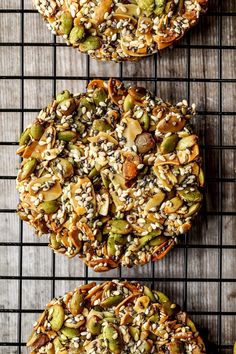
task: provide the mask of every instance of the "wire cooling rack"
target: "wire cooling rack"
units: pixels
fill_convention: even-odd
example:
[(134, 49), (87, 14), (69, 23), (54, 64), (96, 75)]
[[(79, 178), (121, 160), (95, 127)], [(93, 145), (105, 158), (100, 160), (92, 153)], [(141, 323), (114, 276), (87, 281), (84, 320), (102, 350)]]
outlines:
[[(235, 143), (236, 83), (235, 71), (236, 63), (236, 7), (235, 0), (210, 1), (210, 10), (202, 18), (199, 25), (194, 29), (173, 49), (166, 50), (160, 57), (154, 56), (136, 64), (123, 64), (97, 63), (69, 48), (61, 41), (52, 36), (31, 4), (31, 0), (0, 0), (0, 166), (0, 342), (0, 354), (26, 353), (25, 342), (34, 322), (50, 297), (59, 295), (81, 283), (96, 280), (119, 278), (137, 279), (163, 290), (188, 311), (198, 326), (208, 346), (208, 353), (232, 353), (232, 346), (236, 336), (236, 248), (235, 171), (236, 149)], [(33, 238), (33, 231), (19, 221), (15, 213), (17, 198), (14, 181), (19, 160), (14, 156), (19, 134), (40, 109), (47, 104), (56, 91), (67, 88), (79, 91), (86, 86), (90, 78), (99, 77), (107, 79), (111, 76), (120, 78), (127, 82), (136, 82), (153, 90), (159, 95), (174, 102), (186, 97), (191, 102), (196, 101), (200, 112), (193, 124), (201, 139), (206, 175), (206, 202), (189, 235), (161, 262), (130, 270), (121, 269), (102, 274), (96, 274), (74, 259), (70, 261), (59, 255), (54, 255), (47, 247), (46, 238)]]

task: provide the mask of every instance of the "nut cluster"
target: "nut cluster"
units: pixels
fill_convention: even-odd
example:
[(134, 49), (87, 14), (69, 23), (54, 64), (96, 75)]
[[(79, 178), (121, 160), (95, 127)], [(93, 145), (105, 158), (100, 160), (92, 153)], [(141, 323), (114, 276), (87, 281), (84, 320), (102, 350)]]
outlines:
[(208, 0), (135, 0), (131, 1), (107, 0), (69, 0), (65, 1), (61, 0), (34, 0), (35, 6), (47, 22), (50, 29), (56, 34), (64, 37), (68, 45), (78, 48), (82, 52), (88, 53), (91, 57), (102, 60), (124, 61), (129, 60), (137, 60), (141, 58), (152, 54), (162, 49), (171, 45), (182, 37), (188, 29), (195, 25), (199, 19), (200, 13), (206, 10)]
[(101, 80), (94, 80), (90, 82), (86, 93), (74, 95), (67, 91), (62, 92), (44, 109), (40, 112), (34, 123), (26, 128), (20, 138), (18, 153), (23, 159), (18, 173), (17, 182), (20, 198), (18, 213), (20, 217), (34, 227), (39, 235), (50, 233), (50, 247), (57, 252), (73, 257), (78, 254), (86, 263), (96, 271), (105, 271), (121, 264), (129, 267), (161, 259), (177, 241), (175, 236), (187, 232), (191, 226), (191, 220), (201, 206), (204, 177), (202, 169), (197, 136), (190, 131), (189, 120), (194, 109), (194, 105), (189, 109), (186, 99), (174, 106), (154, 96), (143, 88), (133, 87), (126, 89), (120, 81), (111, 78), (108, 83)]
[(146, 354), (150, 353), (171, 354), (197, 354), (206, 353), (204, 344), (194, 324), (185, 312), (181, 311), (178, 305), (172, 303), (166, 295), (159, 291), (152, 290), (135, 282), (119, 281), (114, 280), (99, 284), (93, 283), (81, 286), (59, 298), (53, 299), (47, 306), (34, 326), (34, 330), (29, 339), (27, 345), (33, 349), (32, 354), (40, 353), (53, 354), (88, 354), (109, 353), (120, 354)]

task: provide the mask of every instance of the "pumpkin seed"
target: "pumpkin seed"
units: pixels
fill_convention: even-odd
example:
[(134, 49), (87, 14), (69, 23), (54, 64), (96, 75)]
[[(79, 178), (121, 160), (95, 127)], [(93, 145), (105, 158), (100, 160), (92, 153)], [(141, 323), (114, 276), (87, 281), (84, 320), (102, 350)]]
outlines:
[(85, 30), (83, 25), (76, 25), (78, 26), (74, 26), (71, 31), (69, 37), (69, 42), (74, 46), (79, 46), (80, 42), (84, 39), (85, 35)]
[(75, 139), (77, 136), (76, 132), (72, 131), (61, 131), (63, 132), (58, 132), (57, 137), (59, 140), (69, 142)]
[(69, 35), (70, 32), (72, 28), (73, 24), (73, 19), (70, 13), (71, 12), (63, 12), (59, 20), (60, 21), (59, 30), (61, 34)]
[(179, 190), (178, 193), (183, 200), (187, 202), (192, 202), (196, 203), (197, 202), (201, 202), (203, 198), (203, 196), (201, 192), (196, 188), (194, 190), (192, 187), (188, 187), (182, 190)]
[(61, 328), (63, 324), (64, 320), (64, 310), (62, 306), (57, 304), (54, 304), (52, 308), (52, 313), (51, 315), (52, 317), (50, 321), (49, 320), (52, 330), (59, 331)]
[(96, 88), (93, 93), (93, 97), (92, 95), (94, 102), (98, 107), (101, 102), (105, 102), (108, 96), (107, 91), (103, 88)]
[(77, 316), (79, 314), (83, 311), (83, 306), (84, 296), (83, 294), (76, 291), (75, 291), (71, 299), (70, 306), (70, 310), (73, 315), (73, 316)]
[(32, 125), (30, 129), (30, 134), (33, 139), (38, 140), (40, 139), (43, 134), (44, 130), (42, 126), (43, 125), (37, 124), (36, 123)]
[(160, 146), (160, 151), (162, 154), (166, 154), (170, 153), (174, 151), (177, 143), (178, 141), (178, 136), (176, 135), (170, 135), (172, 136), (165, 137), (162, 142)]
[(101, 132), (105, 132), (111, 129), (111, 127), (109, 123), (102, 119), (95, 119), (93, 122), (92, 126), (93, 130)]
[(30, 141), (30, 128), (26, 128), (28, 129), (24, 130), (24, 132), (22, 132), (22, 133), (19, 140), (19, 144), (20, 146), (25, 145)]
[(95, 50), (99, 48), (100, 48), (101, 44), (99, 37), (89, 35), (91, 36), (86, 37), (84, 41), (80, 43), (79, 47), (80, 51), (85, 52), (87, 52), (91, 50)]
[(71, 93), (67, 90), (65, 90), (63, 91), (58, 94), (57, 93), (56, 100), (58, 104), (62, 102), (71, 98)]
[(123, 345), (122, 346), (122, 341), (121, 341), (118, 329), (111, 324), (108, 324), (103, 330), (103, 337), (108, 343), (108, 347), (111, 352), (115, 354), (117, 354), (121, 353)]
[(63, 335), (70, 339), (71, 339), (78, 336), (79, 334), (79, 330), (74, 328), (70, 328), (65, 326), (60, 329), (62, 330), (60, 330)]
[(98, 335), (100, 334), (102, 329), (101, 320), (102, 319), (95, 315), (93, 315), (87, 319), (87, 327), (89, 331), (92, 335)]
[(123, 297), (122, 295), (115, 295), (110, 297), (109, 297), (102, 301), (100, 304), (103, 308), (107, 308), (111, 307), (116, 306), (122, 301)]
[(40, 209), (42, 209), (46, 214), (50, 214), (54, 213), (58, 210), (59, 206), (59, 205), (58, 201), (54, 200), (50, 201), (46, 201), (41, 203), (40, 205)]
[(117, 234), (127, 234), (131, 232), (132, 228), (130, 224), (127, 221), (123, 220), (113, 220), (111, 223), (111, 232)]
[(24, 165), (22, 169), (22, 171), (20, 175), (20, 180), (23, 180), (29, 177), (34, 171), (37, 165), (37, 160), (34, 158), (30, 158), (32, 159), (28, 159)]

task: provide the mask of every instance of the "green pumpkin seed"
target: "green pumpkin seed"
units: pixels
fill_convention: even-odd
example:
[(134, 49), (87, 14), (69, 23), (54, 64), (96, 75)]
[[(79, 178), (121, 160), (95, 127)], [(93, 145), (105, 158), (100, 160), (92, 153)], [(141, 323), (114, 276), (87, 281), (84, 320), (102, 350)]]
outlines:
[(88, 177), (89, 175), (89, 178), (97, 177), (95, 176), (99, 175), (99, 171), (94, 167), (89, 173)]
[(121, 295), (116, 295), (109, 297), (102, 301), (101, 301), (100, 305), (104, 308), (108, 308), (111, 307), (116, 306), (123, 300), (123, 296)]
[(54, 346), (57, 351), (58, 348), (58, 350), (62, 348), (63, 346), (61, 343), (60, 339), (58, 338), (60, 337), (56, 337), (53, 341)]
[(51, 325), (52, 330), (59, 331), (61, 328), (63, 324), (64, 320), (64, 310), (62, 306), (58, 304), (56, 304), (51, 308), (52, 310), (52, 317), (50, 321), (49, 321)]
[(85, 52), (87, 52), (91, 50), (95, 50), (99, 48), (100, 48), (101, 44), (99, 37), (90, 35), (81, 43), (80, 43), (79, 47), (80, 51)]
[(40, 139), (43, 134), (44, 130), (42, 126), (42, 125), (36, 123), (32, 125), (30, 129), (30, 134), (33, 139), (38, 140)]
[(118, 354), (122, 352), (122, 347), (123, 347), (121, 339), (119, 333), (118, 329), (117, 329), (113, 326), (115, 325), (109, 324), (103, 329), (103, 337), (108, 343), (108, 347), (111, 352), (115, 354)]
[[(155, 313), (155, 314), (150, 317), (149, 316), (149, 321), (151, 322), (155, 322), (153, 323), (158, 322), (159, 322), (160, 318), (159, 314), (157, 313)], [(156, 300), (155, 301), (156, 303)]]
[(187, 214), (185, 214), (185, 218), (189, 217), (196, 214), (200, 209), (201, 207), (201, 203), (195, 203), (189, 207)]
[(22, 133), (19, 140), (19, 144), (20, 146), (25, 145), (30, 141), (30, 128), (28, 128), (23, 132)]
[(175, 197), (168, 201), (172, 204), (170, 206), (169, 204), (164, 207), (164, 209), (165, 213), (169, 214), (174, 213), (179, 209), (180, 209), (183, 204), (183, 200), (178, 197)]
[(58, 140), (69, 142), (73, 140), (77, 137), (77, 133), (73, 131), (61, 131), (63, 132), (58, 132), (57, 136)]
[(178, 136), (176, 135), (172, 135), (163, 139), (162, 143), (160, 145), (160, 151), (162, 154), (166, 154), (170, 153), (174, 151), (177, 143), (178, 141)]
[(150, 118), (147, 112), (146, 111), (140, 119), (140, 122), (143, 127), (144, 130), (147, 131), (149, 130), (150, 122)]
[(46, 201), (41, 203), (40, 205), (40, 209), (41, 209), (47, 214), (55, 213), (58, 209), (59, 207), (59, 203), (55, 200), (51, 200), (53, 201)]
[(155, 0), (155, 7), (154, 11), (157, 16), (162, 15), (165, 9), (166, 4), (166, 0)]
[(69, 40), (70, 43), (74, 46), (78, 46), (83, 39), (84, 39), (85, 35), (85, 30), (83, 25), (80, 25), (73, 27), (70, 33)]
[(68, 116), (72, 114), (75, 111), (76, 107), (76, 103), (74, 98), (69, 98), (60, 102), (57, 107), (57, 111), (58, 111), (64, 116)]
[(233, 350), (233, 354), (236, 354), (236, 341), (234, 344)]
[(154, 10), (155, 4), (155, 0), (137, 0), (137, 3), (140, 8), (147, 14), (147, 16), (151, 15)]
[(61, 247), (61, 243), (57, 241), (57, 237), (56, 234), (52, 233), (51, 235), (50, 233), (50, 245), (52, 248), (52, 249), (56, 250), (60, 248)]
[(106, 120), (100, 119), (95, 119), (93, 122), (92, 127), (94, 131), (105, 132), (109, 130), (111, 130), (111, 128), (110, 124), (105, 121)]
[(70, 306), (71, 314), (72, 312), (73, 316), (77, 316), (78, 314), (82, 313), (84, 306), (83, 307), (84, 296), (83, 294), (76, 291), (73, 295), (71, 299)]
[(87, 328), (89, 332), (93, 335), (99, 335), (101, 332), (102, 327), (101, 324), (101, 318), (95, 315), (89, 317), (87, 321)]
[(140, 336), (140, 332), (138, 328), (131, 326), (129, 328), (129, 332), (132, 337), (134, 340), (134, 341), (138, 341)]
[(152, 302), (156, 302), (156, 299), (152, 291), (148, 287), (144, 286), (144, 295), (148, 296)]
[(80, 132), (78, 133), (83, 134), (84, 133), (86, 128), (85, 124), (81, 123), (83, 122), (77, 121), (76, 124), (76, 128), (77, 132)]
[(141, 237), (139, 240), (139, 244), (137, 249), (141, 249), (143, 247), (152, 240), (152, 239), (157, 237), (161, 232), (160, 230), (157, 230), (153, 231), (146, 235)]
[(32, 159), (28, 159), (26, 163), (24, 165), (21, 172), (19, 178), (20, 176), (20, 180), (23, 180), (29, 177), (34, 171), (37, 165), (37, 160), (34, 158), (30, 158)]
[(131, 232), (132, 228), (130, 224), (127, 221), (123, 220), (113, 220), (110, 225), (111, 227), (111, 232), (117, 234), (127, 234)]
[(133, 100), (132, 96), (128, 94), (125, 98), (123, 105), (123, 109), (125, 113), (126, 112), (132, 109), (135, 105), (133, 101)]
[(73, 24), (73, 19), (70, 13), (71, 12), (64, 12), (61, 16), (59, 20), (60, 20), (59, 30), (61, 34), (69, 35), (70, 32), (72, 28)]
[(185, 150), (189, 148), (190, 148), (197, 143), (198, 139), (199, 138), (195, 135), (190, 135), (188, 136), (183, 138), (179, 140), (179, 141), (176, 147), (176, 150), (181, 150), (179, 151)]
[(151, 247), (158, 246), (164, 243), (167, 239), (167, 237), (161, 235), (161, 236), (156, 237), (152, 239), (151, 240), (149, 243), (149, 244)]
[(144, 340), (139, 347), (140, 352), (144, 354), (147, 354), (151, 352), (153, 346), (152, 341), (150, 341)]
[(202, 194), (196, 187), (193, 191), (192, 189), (194, 188), (190, 187), (188, 187), (183, 190), (179, 190), (178, 193), (183, 200), (187, 202), (194, 202), (192, 203), (201, 202), (203, 198), (203, 196)]
[(70, 339), (71, 339), (78, 336), (79, 332), (79, 329), (71, 328), (65, 326), (60, 330), (63, 335)]
[(58, 104), (70, 98), (71, 98), (71, 93), (67, 90), (65, 90), (63, 91), (58, 94), (57, 93), (56, 100)]
[(115, 256), (116, 252), (115, 241), (113, 235), (112, 235), (108, 237), (107, 244), (107, 253), (109, 257)]
[(93, 93), (93, 97), (92, 95), (94, 101), (97, 106), (99, 106), (100, 102), (105, 102), (108, 96), (106, 90), (103, 88), (96, 88)]

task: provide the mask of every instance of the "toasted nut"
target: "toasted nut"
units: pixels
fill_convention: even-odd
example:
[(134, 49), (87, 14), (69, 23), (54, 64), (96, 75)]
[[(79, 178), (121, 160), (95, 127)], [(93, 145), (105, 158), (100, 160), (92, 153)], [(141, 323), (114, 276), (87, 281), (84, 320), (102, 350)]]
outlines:
[(203, 196), (201, 192), (196, 188), (193, 191), (191, 187), (188, 187), (183, 190), (179, 190), (178, 193), (183, 200), (187, 202), (201, 202), (203, 198)]
[(64, 310), (62, 306), (57, 304), (55, 304), (52, 308), (52, 315), (51, 313), (52, 319), (51, 317), (50, 323), (52, 330), (59, 331), (61, 328), (63, 324), (64, 320)]
[(79, 46), (80, 42), (84, 39), (85, 35), (85, 30), (83, 25), (80, 25), (73, 27), (70, 33), (69, 39), (70, 43), (74, 46)]
[(57, 134), (57, 138), (60, 140), (64, 141), (69, 142), (73, 140), (77, 137), (77, 133), (73, 131), (62, 131)]
[(32, 159), (27, 160), (23, 166), (21, 174), (20, 173), (19, 179), (20, 181), (25, 179), (29, 177), (34, 171), (37, 165), (37, 160), (33, 158), (30, 158)]
[(138, 135), (135, 140), (135, 145), (137, 146), (139, 154), (140, 153), (145, 153), (154, 148), (155, 144), (155, 142), (151, 134), (149, 133), (143, 133), (139, 135)]
[(30, 134), (33, 139), (38, 140), (40, 139), (43, 134), (44, 130), (42, 126), (42, 125), (36, 123), (32, 125), (30, 129)]
[(72, 28), (73, 24), (73, 20), (71, 15), (70, 12), (63, 12), (59, 20), (60, 22), (59, 28), (60, 34), (70, 35), (69, 34)]
[(160, 121), (157, 125), (157, 130), (158, 130), (163, 133), (167, 133), (170, 132), (172, 133), (177, 132), (183, 129), (186, 123), (186, 120), (183, 118), (178, 118), (175, 116), (171, 116), (167, 121), (165, 118), (161, 120)]
[(162, 154), (166, 154), (170, 153), (174, 151), (177, 143), (178, 141), (178, 136), (176, 135), (172, 135), (163, 139), (163, 140), (160, 146), (160, 151)]
[(58, 94), (57, 93), (56, 100), (56, 101), (58, 104), (70, 98), (71, 98), (71, 93), (67, 90), (65, 90), (63, 91)]
[(30, 128), (26, 128), (28, 129), (24, 130), (24, 132), (22, 132), (22, 133), (19, 140), (19, 144), (20, 146), (22, 145), (26, 145), (30, 140)]
[(88, 36), (84, 41), (80, 43), (79, 48), (82, 52), (87, 52), (91, 50), (95, 50), (99, 48), (100, 48), (101, 44), (99, 37), (95, 36)]
[(168, 349), (170, 354), (182, 354), (184, 350), (184, 346), (182, 342), (171, 342), (173, 343), (168, 343), (167, 346)]
[(125, 234), (123, 235), (130, 233), (132, 229), (131, 225), (127, 221), (123, 220), (113, 220), (110, 225), (111, 225), (111, 232), (114, 233), (121, 234)]
[(58, 202), (55, 200), (51, 200), (53, 201), (46, 201), (40, 204), (40, 209), (41, 209), (47, 214), (55, 213), (58, 210), (59, 206)]

